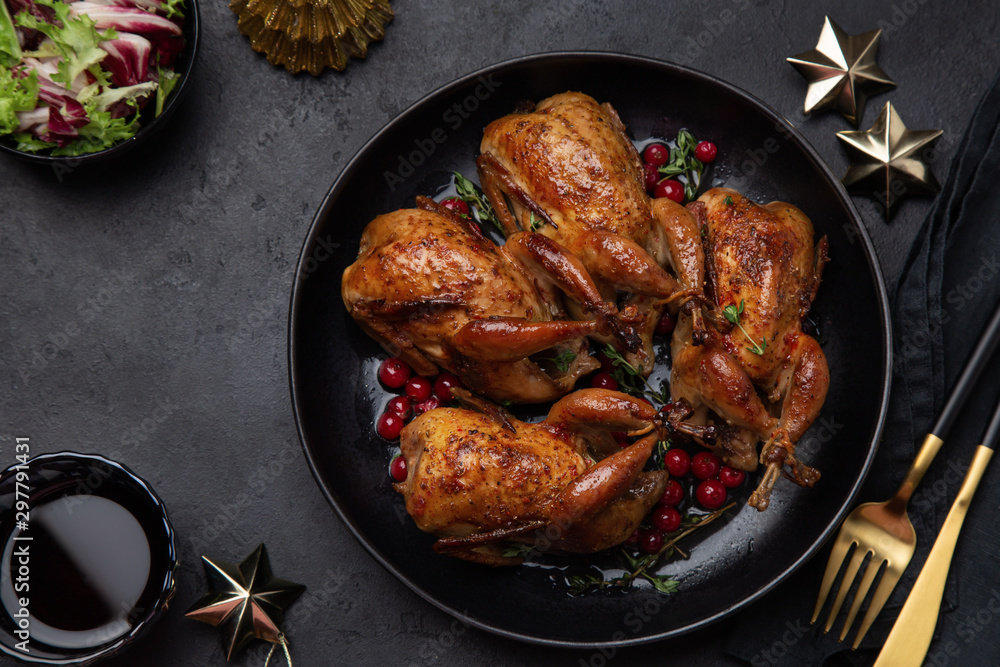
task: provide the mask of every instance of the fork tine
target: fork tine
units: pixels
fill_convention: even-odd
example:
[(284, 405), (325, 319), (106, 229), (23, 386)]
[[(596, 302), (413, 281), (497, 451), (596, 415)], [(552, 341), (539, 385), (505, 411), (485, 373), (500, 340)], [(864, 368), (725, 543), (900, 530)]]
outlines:
[(870, 553), (872, 553), (870, 549), (863, 549), (860, 544), (852, 554), (851, 560), (846, 569), (835, 599), (833, 606), (824, 629), (824, 633), (829, 632), (855, 579), (860, 568), (866, 556)]
[(854, 641), (852, 648), (857, 649), (872, 624), (896, 586), (909, 560), (900, 567), (889, 560), (884, 573), (874, 594)]
[(867, 567), (855, 594), (852, 604), (839, 637), (839, 641), (844, 641), (854, 621), (863, 602), (867, 596), (870, 588), (878, 573), (884, 560), (880, 558), (876, 564), (876, 555), (873, 552), (873, 556)]
[(810, 623), (814, 624), (817, 620), (839, 571), (844, 563), (851, 547), (855, 542), (841, 531), (838, 535), (827, 564), (814, 612)]

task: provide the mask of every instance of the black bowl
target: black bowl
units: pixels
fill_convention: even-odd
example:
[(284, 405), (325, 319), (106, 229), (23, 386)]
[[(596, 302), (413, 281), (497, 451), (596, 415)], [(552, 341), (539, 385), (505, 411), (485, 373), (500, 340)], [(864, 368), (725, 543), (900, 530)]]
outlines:
[[(0, 474), (0, 562), (10, 562), (11, 574), (4, 572), (0, 586), (0, 652), (26, 662), (55, 665), (84, 665), (119, 654), (134, 643), (161, 617), (175, 591), (175, 575), (178, 565), (175, 535), (162, 501), (147, 483), (123, 465), (97, 455), (61, 452), (44, 454), (9, 467)], [(149, 546), (148, 575), (136, 599), (104, 599), (104, 605), (111, 605), (108, 618), (118, 625), (112, 630), (90, 629), (96, 620), (93, 606), (81, 607), (82, 591), (96, 580), (95, 573), (83, 567), (80, 581), (71, 576), (57, 585), (74, 588), (52, 592), (56, 580), (46, 581), (44, 575), (53, 565), (44, 566), (45, 558), (53, 558), (51, 538), (45, 539), (46, 518), (64, 514), (78, 527), (71, 529), (63, 522), (55, 535), (72, 535), (91, 549), (101, 546), (95, 539), (91, 522), (109, 525), (109, 516), (127, 520), (130, 512)], [(68, 623), (59, 627), (73, 630), (43, 630), (42, 621), (35, 617), (43, 600), (59, 595), (58, 610), (51, 611)], [(81, 503), (99, 500), (116, 510), (115, 514), (81, 512)], [(113, 579), (124, 581), (122, 570), (128, 570), (128, 562), (115, 565)], [(127, 624), (110, 614), (119, 611), (118, 604), (129, 610)], [(43, 504), (56, 511), (41, 515), (37, 510)], [(54, 632), (61, 639), (53, 644), (46, 634)], [(22, 445), (17, 444), (11, 458), (19, 457)], [(28, 605), (22, 607), (17, 596), (22, 594)], [(65, 551), (72, 548), (66, 543), (59, 541)], [(113, 543), (107, 534), (99, 539)], [(89, 555), (89, 559), (101, 559), (105, 556)], [(26, 557), (17, 554), (26, 547)], [(87, 625), (72, 625), (86, 619)], [(131, 592), (140, 590), (138, 582)], [(123, 548), (115, 541), (113, 548)]]
[(201, 29), (200, 20), (199, 0), (185, 0), (185, 17), (182, 29), (185, 40), (185, 44), (175, 63), (175, 71), (181, 74), (181, 79), (165, 103), (161, 113), (157, 118), (153, 103), (148, 104), (140, 113), (140, 128), (135, 135), (104, 150), (79, 156), (58, 156), (30, 153), (18, 150), (15, 142), (5, 137), (0, 137), (0, 151), (31, 163), (47, 166), (69, 168), (103, 162), (120, 156), (130, 151), (148, 138), (158, 133), (164, 128), (190, 87), (189, 83), (193, 73), (199, 49)]
[[(586, 647), (631, 644), (674, 636), (715, 621), (760, 597), (815, 554), (849, 509), (874, 457), (886, 413), (890, 371), (890, 339), (887, 300), (875, 254), (862, 223), (841, 184), (806, 141), (779, 114), (740, 89), (701, 73), (655, 60), (607, 53), (551, 53), (517, 59), (468, 75), (426, 96), (385, 126), (355, 156), (334, 183), (314, 221), (301, 254), (291, 298), (289, 333), (290, 384), (297, 424), (307, 458), (320, 487), (341, 519), (374, 557), (417, 594), (466, 623), (512, 638), (547, 644)], [(720, 145), (709, 179), (734, 186), (758, 201), (783, 200), (797, 204), (811, 217), (819, 234), (829, 235), (831, 257), (815, 307), (833, 379), (823, 413), (800, 444), (803, 458), (820, 468), (824, 478), (811, 490), (779, 480), (770, 508), (761, 514), (746, 505), (687, 544), (690, 560), (671, 563), (662, 570), (680, 577), (680, 590), (668, 597), (647, 587), (624, 594), (610, 590), (577, 598), (568, 596), (565, 584), (551, 581), (560, 571), (538, 567), (490, 569), (432, 553), (433, 537), (417, 530), (405, 512), (401, 497), (391, 489), (387, 468), (393, 449), (374, 434), (373, 422), (390, 396), (377, 383), (377, 361), (385, 356), (349, 317), (339, 297), (341, 273), (355, 258), (361, 231), (376, 215), (414, 204), (415, 195), (434, 195), (455, 169), (472, 178), (483, 127), (490, 121), (512, 111), (519, 101), (539, 99), (565, 90), (581, 90), (615, 106), (634, 139), (675, 136), (682, 126)], [(556, 568), (580, 561), (606, 566), (616, 561), (612, 554), (576, 559), (551, 559)]]

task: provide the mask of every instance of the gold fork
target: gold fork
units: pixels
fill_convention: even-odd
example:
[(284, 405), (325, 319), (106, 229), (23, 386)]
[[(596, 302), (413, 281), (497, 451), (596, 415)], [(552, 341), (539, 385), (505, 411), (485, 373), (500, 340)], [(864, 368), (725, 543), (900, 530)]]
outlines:
[(870, 555), (870, 559), (859, 584), (839, 638), (842, 642), (847, 635), (883, 564), (885, 569), (861, 623), (852, 647), (857, 648), (898, 582), (915, 551), (916, 534), (905, 510), (909, 500), (940, 448), (958, 413), (1000, 341), (1000, 303), (998, 305), (967, 362), (937, 421), (928, 434), (896, 494), (888, 502), (860, 504), (845, 520), (836, 539), (825, 572), (811, 623), (816, 622), (843, 564), (847, 565), (824, 629), (829, 632), (866, 558)]

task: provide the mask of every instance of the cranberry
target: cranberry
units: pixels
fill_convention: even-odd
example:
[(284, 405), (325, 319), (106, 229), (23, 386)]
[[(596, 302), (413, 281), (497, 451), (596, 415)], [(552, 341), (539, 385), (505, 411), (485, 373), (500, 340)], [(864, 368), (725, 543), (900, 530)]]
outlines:
[(716, 477), (720, 469), (720, 460), (712, 452), (700, 452), (691, 459), (691, 472), (697, 479), (706, 480)]
[(390, 474), (393, 479), (398, 482), (404, 482), (407, 477), (407, 464), (405, 458), (401, 455), (397, 455), (392, 461), (390, 465)]
[(378, 419), (376, 423), (376, 428), (378, 435), (387, 440), (394, 440), (398, 438), (404, 425), (404, 421), (402, 417), (392, 412), (384, 412)]
[(672, 479), (667, 481), (663, 494), (659, 502), (661, 505), (673, 507), (678, 505), (683, 501), (685, 493), (683, 487), (678, 481)]
[(379, 377), (383, 384), (390, 388), (397, 389), (403, 386), (409, 378), (412, 372), (409, 366), (399, 358), (392, 357), (383, 361), (380, 365), (378, 373)]
[(651, 515), (651, 522), (656, 528), (665, 533), (670, 533), (676, 531), (680, 527), (682, 519), (681, 515), (675, 508), (666, 506), (661, 506), (654, 509)]
[(456, 197), (443, 200), (441, 203), (445, 208), (461, 215), (468, 215), (469, 211), (467, 203), (461, 199)]
[(619, 386), (618, 383), (610, 373), (602, 371), (596, 373), (591, 380), (591, 387), (617, 391)]
[(695, 148), (695, 157), (700, 161), (704, 163), (711, 163), (717, 157), (717, 148), (715, 144), (709, 141), (700, 141)]
[(622, 449), (629, 446), (629, 442), (627, 432), (616, 431), (609, 433)]
[(672, 333), (676, 324), (676, 319), (668, 312), (664, 312), (659, 321), (656, 327), (655, 332), (660, 335), (668, 335)]
[(682, 449), (670, 449), (665, 453), (664, 458), (665, 468), (672, 478), (679, 478), (687, 475), (691, 468), (691, 458), (687, 452)]
[(389, 401), (386, 407), (386, 412), (393, 413), (405, 420), (411, 415), (411, 401), (409, 397), (405, 396), (396, 396)]
[(719, 480), (726, 488), (734, 488), (738, 487), (744, 482), (745, 476), (744, 471), (732, 468), (732, 467), (723, 465), (719, 473)]
[(644, 164), (645, 182), (647, 191), (651, 191), (655, 188), (661, 177), (656, 166), (646, 163), (648, 164)]
[(424, 413), (437, 408), (440, 407), (440, 400), (436, 397), (431, 397), (426, 400), (415, 404), (413, 408), (414, 416), (418, 416)]
[(646, 554), (653, 554), (659, 551), (663, 544), (663, 534), (656, 530), (646, 530), (640, 536), (640, 547)]
[(678, 203), (682, 202), (684, 198), (684, 187), (678, 180), (670, 178), (662, 181), (655, 187), (654, 194), (654, 198), (668, 198)]
[(437, 378), (434, 383), (434, 394), (442, 401), (447, 401), (453, 399), (452, 389), (457, 387), (460, 388), (463, 386), (458, 377), (448, 372), (442, 372)]
[(639, 544), (641, 537), (641, 530), (637, 529), (625, 540), (625, 544), (628, 545), (634, 546)]
[(698, 485), (695, 495), (698, 502), (704, 507), (711, 510), (717, 509), (725, 503), (727, 496), (726, 488), (720, 481), (712, 479), (706, 479)]
[(643, 154), (644, 163), (658, 167), (666, 163), (669, 159), (669, 151), (668, 147), (661, 143), (652, 143), (645, 147)]
[(414, 403), (419, 403), (425, 401), (431, 397), (433, 388), (429, 379), (421, 376), (415, 376), (408, 379), (405, 386), (405, 394), (410, 397)]

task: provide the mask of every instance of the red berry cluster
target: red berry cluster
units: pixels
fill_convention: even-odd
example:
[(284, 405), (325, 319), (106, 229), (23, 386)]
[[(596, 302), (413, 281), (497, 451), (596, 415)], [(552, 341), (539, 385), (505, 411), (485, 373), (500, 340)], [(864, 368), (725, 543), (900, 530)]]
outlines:
[[(667, 163), (670, 159), (670, 150), (664, 143), (651, 143), (645, 147), (643, 154), (645, 183), (647, 191), (657, 198), (668, 198), (678, 203), (682, 203), (685, 196), (683, 184), (675, 178), (669, 177), (661, 179), (659, 168)], [(710, 141), (701, 141), (696, 146), (694, 152), (696, 158), (706, 164), (714, 161), (717, 155), (717, 147)]]
[(671, 477), (667, 482), (663, 495), (649, 515), (650, 529), (637, 529), (626, 542), (650, 554), (658, 552), (664, 544), (665, 536), (680, 529), (683, 517), (679, 508), (689, 496), (685, 487), (693, 487), (693, 500), (701, 507), (707, 510), (716, 510), (724, 505), (728, 497), (728, 490), (741, 486), (746, 478), (744, 472), (722, 464), (718, 457), (711, 452), (703, 451), (692, 456), (683, 449), (675, 448), (667, 451), (664, 457), (664, 467)]
[[(381, 363), (378, 372), (379, 378), (383, 385), (394, 390), (402, 389), (403, 393), (394, 397), (388, 401), (385, 411), (377, 419), (375, 424), (378, 435), (387, 440), (393, 441), (399, 438), (402, 429), (410, 419), (438, 407), (443, 403), (452, 399), (452, 388), (462, 387), (461, 380), (452, 374), (443, 371), (433, 378), (414, 375), (409, 365), (399, 358), (391, 357)], [(390, 466), (390, 475), (397, 481), (405, 481), (407, 474), (405, 459), (401, 456), (396, 456)]]

